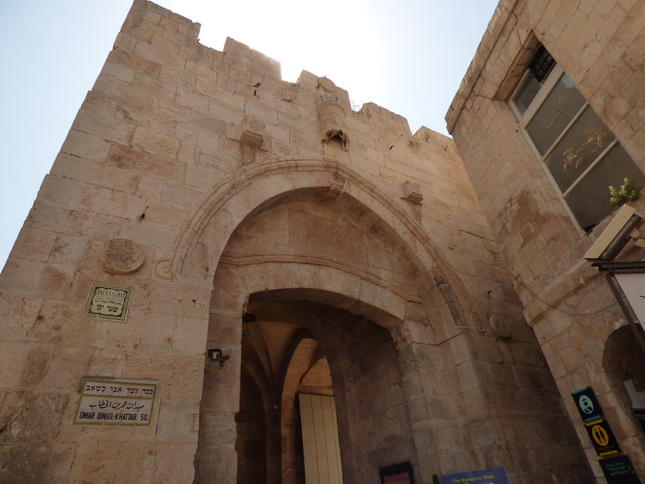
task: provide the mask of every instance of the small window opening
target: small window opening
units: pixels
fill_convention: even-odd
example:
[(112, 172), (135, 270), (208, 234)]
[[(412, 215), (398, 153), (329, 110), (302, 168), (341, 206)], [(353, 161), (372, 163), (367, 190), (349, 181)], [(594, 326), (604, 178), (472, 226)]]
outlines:
[(536, 52), (529, 66), (530, 71), (539, 83), (543, 81), (555, 65), (555, 61), (554, 59), (544, 46), (541, 45)]

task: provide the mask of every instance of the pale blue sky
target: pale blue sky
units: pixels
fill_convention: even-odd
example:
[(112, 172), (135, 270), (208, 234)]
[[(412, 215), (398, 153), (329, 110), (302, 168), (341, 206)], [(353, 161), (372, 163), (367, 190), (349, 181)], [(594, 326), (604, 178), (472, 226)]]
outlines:
[[(422, 125), (446, 134), (444, 116), (493, 13), (498, 0), (347, 0), (334, 4), (304, 0), (161, 0), (155, 2), (202, 25), (200, 42), (219, 51), (223, 48), (225, 38), (229, 36), (281, 62), (284, 80), (295, 81), (301, 69), (327, 77), (349, 93), (353, 103), (374, 102), (407, 118), (413, 133)], [(43, 177), (48, 172), (82, 102), (97, 76), (131, 5), (131, 0), (0, 0), (0, 59), (3, 74), (0, 80), (0, 97), (5, 113), (0, 120), (0, 202), (4, 208), (0, 213), (0, 268), (4, 263), (35, 198)]]

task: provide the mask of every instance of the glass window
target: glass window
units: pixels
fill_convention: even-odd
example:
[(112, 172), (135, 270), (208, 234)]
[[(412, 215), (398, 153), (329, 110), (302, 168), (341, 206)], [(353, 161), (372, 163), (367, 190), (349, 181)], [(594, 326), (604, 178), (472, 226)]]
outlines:
[(545, 162), (561, 191), (565, 193), (579, 177), (585, 174), (585, 170), (597, 159), (614, 139), (612, 134), (591, 108), (587, 107), (581, 115), (546, 157)]
[(544, 101), (527, 126), (526, 130), (533, 141), (540, 154), (544, 155), (554, 143), (581, 109), (586, 102), (565, 74), (560, 79)]
[(608, 203), (609, 196), (608, 185), (619, 187), (624, 183), (624, 177), (637, 182), (634, 184), (638, 187), (645, 183), (644, 175), (627, 154), (620, 144), (615, 143), (609, 152), (602, 158), (602, 162), (597, 163), (565, 197), (568, 204), (581, 227), (585, 228), (594, 226), (615, 208)]
[(637, 188), (645, 184), (645, 177), (577, 89), (567, 74), (563, 72), (544, 48), (540, 47), (511, 99), (511, 103), (525, 133), (530, 140), (545, 169), (559, 190), (571, 213), (583, 230), (589, 231), (614, 209), (609, 201), (608, 185), (621, 186), (625, 178), (632, 180)]
[(541, 86), (537, 79), (532, 75), (526, 75), (517, 91), (513, 100), (520, 114), (523, 115), (539, 91)]

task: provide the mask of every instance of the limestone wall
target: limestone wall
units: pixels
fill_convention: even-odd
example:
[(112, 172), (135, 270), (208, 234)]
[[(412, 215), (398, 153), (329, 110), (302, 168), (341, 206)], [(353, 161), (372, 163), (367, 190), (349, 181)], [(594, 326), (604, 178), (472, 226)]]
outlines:
[[(576, 228), (520, 129), (508, 101), (538, 44), (542, 43), (553, 56), (641, 170), (645, 169), (645, 134), (643, 128), (643, 68), (642, 59), (645, 19), (642, 2), (633, 1), (549, 1), (513, 0), (501, 2), (447, 115), (448, 126), (466, 166), (523, 305), (526, 318), (536, 334), (593, 472), (604, 483), (596, 455), (570, 393), (586, 386), (593, 387), (622, 448), (645, 476), (645, 461), (643, 433), (632, 414), (625, 388), (618, 374), (619, 361), (633, 350), (623, 338), (622, 351), (609, 343), (620, 332), (629, 334), (620, 309), (602, 276), (582, 256), (609, 222), (609, 217), (586, 236)], [(643, 259), (642, 251), (628, 248), (620, 257), (624, 260)]]
[[(510, 477), (522, 482), (544, 482), (548, 478), (587, 482), (577, 448), (567, 426), (558, 394), (521, 309), (498, 248), (452, 140), (424, 128), (412, 135), (404, 118), (371, 103), (353, 112), (346, 92), (326, 79), (304, 71), (296, 83), (282, 82), (277, 62), (229, 38), (221, 52), (198, 44), (198, 25), (144, 0), (136, 1), (92, 90), (88, 95), (41, 189), (0, 279), (2, 323), (0, 439), (0, 479), (4, 482), (146, 482), (237, 481), (236, 422), (240, 396), (242, 320), (252, 295), (283, 291), (351, 320), (354, 314), (387, 329), (388, 362), (396, 347), (396, 364), (380, 387), (362, 378), (360, 367), (348, 371), (339, 361), (328, 361), (333, 374), (347, 376), (340, 386), (368, 388), (366, 395), (356, 394), (339, 415), (346, 481), (370, 483), (389, 459), (386, 443), (414, 464), (420, 482), (431, 482), (433, 474), (505, 466)], [(88, 392), (154, 387), (152, 406), (143, 426), (77, 422), (79, 405), (143, 407), (150, 404), (128, 393), (129, 400), (102, 393), (93, 401)], [(92, 283), (131, 290), (126, 321), (106, 319), (97, 305), (86, 306)], [(222, 347), (229, 358), (220, 371), (207, 373), (205, 350)], [(402, 400), (375, 407), (370, 394), (383, 391), (391, 388)], [(385, 429), (369, 429), (385, 414), (393, 416)], [(84, 379), (98, 380), (98, 390)]]

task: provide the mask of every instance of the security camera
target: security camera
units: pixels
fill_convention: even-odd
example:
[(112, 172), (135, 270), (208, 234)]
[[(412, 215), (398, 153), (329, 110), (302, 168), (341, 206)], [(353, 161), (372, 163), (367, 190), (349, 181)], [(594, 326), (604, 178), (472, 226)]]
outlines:
[(638, 238), (638, 234), (637, 229), (642, 225), (645, 220), (636, 212), (635, 208), (627, 205), (623, 205), (606, 228), (583, 257), (587, 260), (596, 260), (609, 261), (613, 260), (624, 247), (631, 238)]

